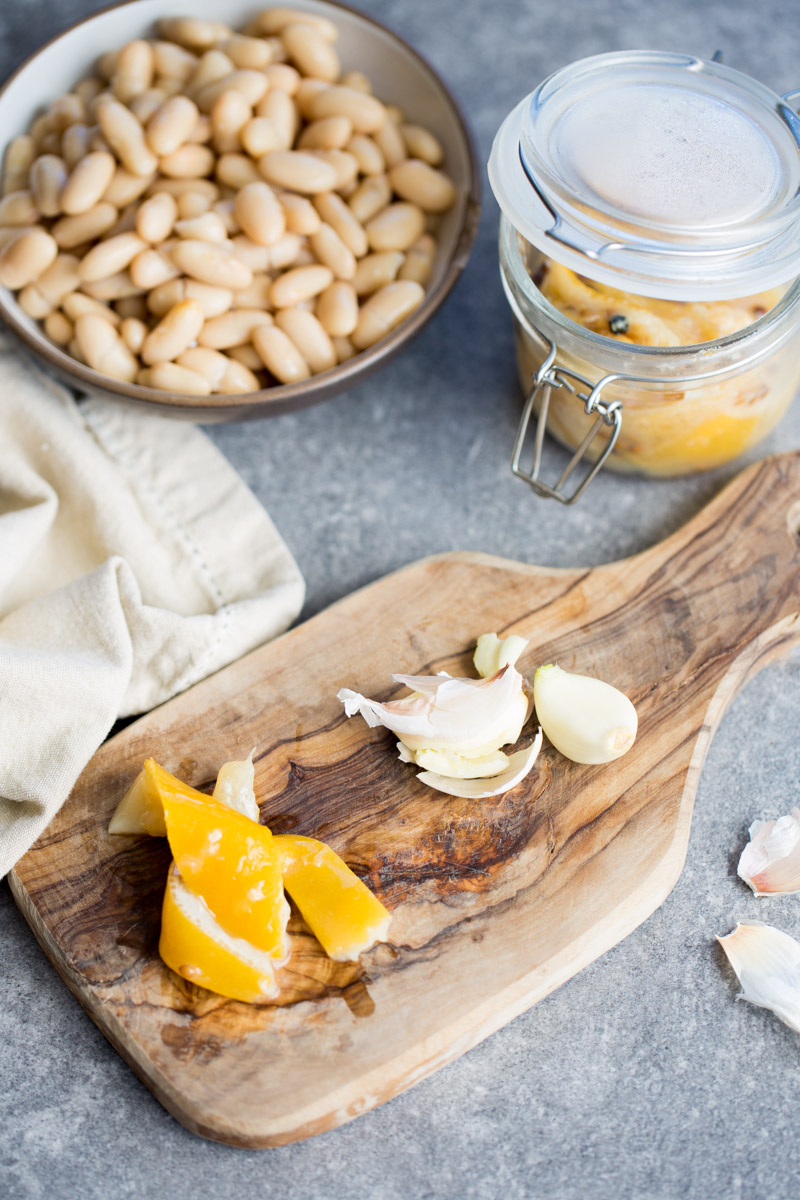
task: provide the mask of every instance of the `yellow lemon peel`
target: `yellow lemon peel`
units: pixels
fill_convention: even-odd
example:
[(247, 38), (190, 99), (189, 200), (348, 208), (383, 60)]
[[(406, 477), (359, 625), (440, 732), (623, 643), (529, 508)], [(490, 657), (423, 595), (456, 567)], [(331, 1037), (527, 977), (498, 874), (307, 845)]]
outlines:
[(187, 980), (223, 996), (249, 1003), (275, 997), (279, 990), (275, 978), (275, 959), (268, 953), (257, 949), (244, 939), (233, 937), (220, 926), (202, 900), (187, 887), (173, 864), (170, 869), (163, 904), (159, 954), (167, 966)]
[(309, 927), (329, 957), (335, 961), (354, 961), (375, 943), (386, 939), (391, 914), (372, 892), (328, 845), (312, 838), (296, 835), (276, 835), (273, 840), (281, 862), (285, 887)]
[(249, 814), (259, 812), (252, 791), (252, 759), (228, 763), (221, 768), (213, 796), (199, 792), (149, 758), (118, 807), (109, 827), (110, 833), (167, 836), (173, 853), (163, 904), (159, 954), (166, 965), (187, 980), (226, 997), (250, 1003), (275, 997), (279, 991), (274, 971), (288, 959), (287, 923), (290, 910), (283, 893), (284, 884), (306, 923), (331, 959), (351, 962), (378, 941), (385, 940), (391, 914), (330, 847), (314, 839), (296, 835), (274, 835)]
[(188, 889), (203, 899), (220, 926), (233, 936), (240, 938), (282, 960), (286, 959), (287, 947), (285, 930), (289, 912), (283, 896), (281, 867), (270, 830), (224, 804), (186, 785), (149, 758), (144, 766), (158, 791), (163, 808), (168, 838), (178, 871)]

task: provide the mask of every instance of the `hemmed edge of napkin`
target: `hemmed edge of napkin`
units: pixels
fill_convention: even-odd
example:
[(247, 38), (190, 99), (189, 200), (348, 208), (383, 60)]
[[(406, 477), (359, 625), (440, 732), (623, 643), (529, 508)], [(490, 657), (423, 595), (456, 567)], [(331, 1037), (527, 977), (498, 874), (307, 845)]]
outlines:
[(88, 398), (79, 405), (80, 417), (105, 453), (117, 464), (151, 529), (164, 539), (208, 597), (209, 639), (201, 654), (183, 666), (172, 680), (155, 681), (150, 694), (129, 696), (120, 716), (152, 708), (284, 631), (300, 613), (305, 595), (305, 582), (291, 553), (268, 514), (232, 466), (202, 431), (189, 422), (131, 411)]

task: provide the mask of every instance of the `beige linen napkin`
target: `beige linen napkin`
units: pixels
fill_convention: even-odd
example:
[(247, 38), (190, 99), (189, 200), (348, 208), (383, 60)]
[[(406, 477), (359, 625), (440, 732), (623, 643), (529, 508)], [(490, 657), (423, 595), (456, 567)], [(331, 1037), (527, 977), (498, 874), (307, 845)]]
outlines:
[(87, 400), (79, 404), (12, 348), (7, 334), (0, 333), (0, 874), (1, 878), (47, 826), (117, 717), (148, 710), (284, 630), (301, 609), (305, 587), (296, 563), (261, 505), (203, 432), (189, 423), (129, 411), (116, 404)]

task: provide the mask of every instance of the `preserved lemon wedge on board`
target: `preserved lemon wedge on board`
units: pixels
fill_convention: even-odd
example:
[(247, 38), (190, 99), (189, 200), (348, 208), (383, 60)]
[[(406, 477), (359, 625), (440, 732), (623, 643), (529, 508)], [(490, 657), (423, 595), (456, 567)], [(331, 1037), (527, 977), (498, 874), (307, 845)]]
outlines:
[(166, 965), (187, 980), (224, 996), (249, 1003), (262, 999), (273, 999), (279, 991), (274, 975), (275, 960), (269, 953), (257, 949), (244, 939), (233, 937), (219, 925), (202, 899), (188, 889), (173, 864), (170, 869), (163, 905), (159, 953)]
[(158, 790), (164, 813), (168, 838), (178, 872), (189, 890), (204, 901), (221, 927), (232, 936), (245, 939), (255, 947), (285, 961), (287, 950), (286, 925), (290, 911), (283, 895), (281, 865), (270, 830), (224, 804), (186, 785), (149, 759), (145, 768), (150, 773)]
[(386, 940), (391, 913), (328, 845), (314, 839), (297, 835), (275, 835), (274, 845), (280, 859), (285, 887), (307, 924), (331, 959), (338, 961), (354, 961), (376, 942)]
[(153, 770), (157, 765), (152, 759), (148, 759), (145, 765), (121, 800), (110, 822), (108, 832), (113, 835), (140, 834), (164, 837), (167, 833), (161, 801)]

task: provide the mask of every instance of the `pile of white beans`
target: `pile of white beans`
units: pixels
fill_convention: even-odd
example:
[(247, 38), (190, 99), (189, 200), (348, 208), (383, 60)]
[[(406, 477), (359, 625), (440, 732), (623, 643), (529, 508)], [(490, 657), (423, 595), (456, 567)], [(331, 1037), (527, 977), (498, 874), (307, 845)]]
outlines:
[(287, 7), (262, 11), (241, 34), (216, 21), (176, 17), (158, 22), (158, 39), (133, 41), (99, 59), (95, 75), (83, 79), (8, 145), (4, 156), (0, 205), (0, 285), (15, 291), (22, 311), (42, 323), (47, 337), (78, 360), (117, 380), (195, 396), (254, 392), (272, 384), (301, 382), (362, 352), (402, 323), (422, 302), (435, 259), (437, 221), (456, 199), (454, 183), (440, 168), (444, 151), (434, 135), (373, 95), (370, 82), (361, 71), (341, 72), (335, 24), (323, 17)]

